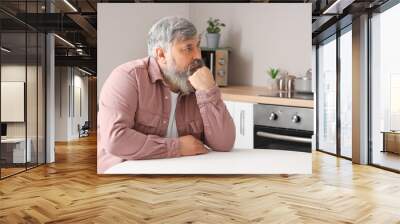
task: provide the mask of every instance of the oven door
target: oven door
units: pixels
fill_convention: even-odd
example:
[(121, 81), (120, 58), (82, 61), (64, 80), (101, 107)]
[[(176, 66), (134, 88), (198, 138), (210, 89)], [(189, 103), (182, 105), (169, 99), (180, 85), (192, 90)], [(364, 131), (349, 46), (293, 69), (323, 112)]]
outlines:
[(272, 127), (255, 125), (254, 128), (254, 148), (261, 149), (267, 149), (286, 150), (290, 151), (311, 152), (312, 150), (312, 138), (313, 132), (311, 131), (288, 129)]

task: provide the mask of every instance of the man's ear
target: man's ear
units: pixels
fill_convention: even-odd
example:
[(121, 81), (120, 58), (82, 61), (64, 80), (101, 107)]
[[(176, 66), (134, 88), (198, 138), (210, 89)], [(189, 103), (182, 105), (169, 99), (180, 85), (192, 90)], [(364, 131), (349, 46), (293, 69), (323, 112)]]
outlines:
[(159, 62), (159, 63), (166, 64), (166, 54), (162, 48), (156, 48), (156, 55)]

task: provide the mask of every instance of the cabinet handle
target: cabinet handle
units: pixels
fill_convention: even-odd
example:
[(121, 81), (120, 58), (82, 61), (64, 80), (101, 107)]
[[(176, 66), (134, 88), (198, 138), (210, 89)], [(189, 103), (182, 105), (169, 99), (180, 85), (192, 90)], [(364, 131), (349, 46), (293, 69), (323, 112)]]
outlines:
[(240, 115), (240, 133), (243, 137), (245, 135), (244, 126), (245, 114), (243, 110), (241, 110)]

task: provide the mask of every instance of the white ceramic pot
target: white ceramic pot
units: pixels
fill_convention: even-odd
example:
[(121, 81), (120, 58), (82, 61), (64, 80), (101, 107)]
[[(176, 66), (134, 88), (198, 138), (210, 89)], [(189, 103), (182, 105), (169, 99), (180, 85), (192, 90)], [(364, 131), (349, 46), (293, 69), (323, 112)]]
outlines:
[(220, 34), (218, 33), (206, 33), (207, 47), (210, 48), (218, 48), (219, 44)]

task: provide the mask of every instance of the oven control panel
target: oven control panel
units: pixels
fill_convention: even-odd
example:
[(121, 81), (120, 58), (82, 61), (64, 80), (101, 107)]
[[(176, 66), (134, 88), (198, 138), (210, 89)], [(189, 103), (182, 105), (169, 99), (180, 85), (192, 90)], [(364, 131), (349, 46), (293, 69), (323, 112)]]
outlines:
[(308, 108), (294, 107), (273, 105), (263, 104), (256, 104), (254, 107), (254, 121), (255, 125), (267, 126), (274, 127), (292, 129), (302, 130), (313, 131), (313, 108)]

